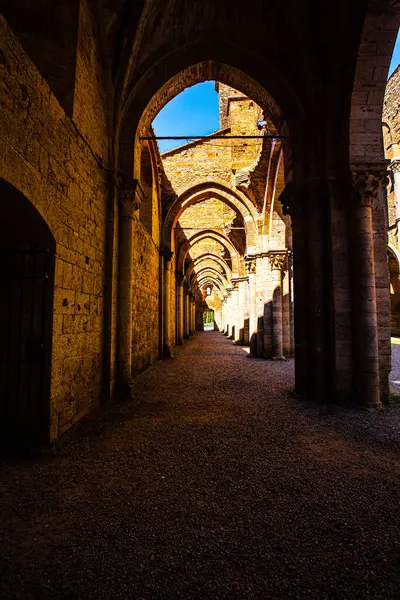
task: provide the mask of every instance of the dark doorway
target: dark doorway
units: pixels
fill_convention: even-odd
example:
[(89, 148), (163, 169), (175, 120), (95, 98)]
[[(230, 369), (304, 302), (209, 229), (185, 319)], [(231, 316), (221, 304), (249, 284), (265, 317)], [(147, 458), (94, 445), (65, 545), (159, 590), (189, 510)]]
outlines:
[(51, 359), (55, 252), (55, 241), (45, 221), (29, 201), (11, 185), (0, 179), (0, 205), (2, 217), (0, 230), (0, 453), (4, 454), (34, 451), (49, 441), (50, 405), (50, 363)]

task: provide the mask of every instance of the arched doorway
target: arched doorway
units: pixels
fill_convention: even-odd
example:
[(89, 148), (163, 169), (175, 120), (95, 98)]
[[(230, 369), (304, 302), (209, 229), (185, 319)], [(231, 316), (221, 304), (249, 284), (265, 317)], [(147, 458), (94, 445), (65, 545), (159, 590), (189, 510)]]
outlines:
[(55, 241), (45, 221), (29, 201), (19, 191), (1, 179), (0, 184), (0, 203), (2, 215), (0, 230), (0, 267), (2, 275), (0, 282), (0, 450), (1, 454), (32, 451), (49, 441), (50, 366), (52, 342), (52, 318), (55, 256)]

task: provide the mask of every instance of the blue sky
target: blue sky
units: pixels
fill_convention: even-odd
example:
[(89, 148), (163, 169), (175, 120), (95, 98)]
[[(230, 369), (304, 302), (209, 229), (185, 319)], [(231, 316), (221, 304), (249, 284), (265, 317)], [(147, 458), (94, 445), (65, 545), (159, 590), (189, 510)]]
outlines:
[[(186, 89), (180, 94), (170, 101), (160, 112), (153, 121), (153, 127), (156, 135), (160, 136), (201, 135), (208, 135), (219, 128), (218, 96), (215, 90), (215, 83), (211, 80)], [(161, 153), (178, 146), (185, 144), (185, 141), (159, 141), (159, 148)]]
[[(219, 128), (218, 96), (215, 89), (213, 80), (188, 88), (169, 102), (160, 112), (153, 121), (153, 128), (157, 136), (208, 135)], [(393, 72), (400, 62), (400, 31), (399, 31), (389, 70), (389, 76)], [(158, 142), (161, 153), (187, 143), (184, 141), (178, 141), (168, 140)]]
[(392, 59), (389, 70), (389, 77), (391, 74), (396, 68), (400, 63), (400, 28), (399, 30), (395, 46), (392, 57)]

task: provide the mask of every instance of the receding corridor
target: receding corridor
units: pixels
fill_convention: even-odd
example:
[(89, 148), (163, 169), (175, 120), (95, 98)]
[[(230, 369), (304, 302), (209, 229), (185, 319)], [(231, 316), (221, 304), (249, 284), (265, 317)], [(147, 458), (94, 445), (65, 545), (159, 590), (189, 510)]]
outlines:
[(293, 361), (279, 362), (250, 359), (245, 351), (217, 332), (197, 333), (172, 360), (156, 363), (135, 380), (133, 403), (111, 403), (94, 411), (90, 416), (69, 431), (39, 458), (2, 463), (0, 471), (0, 562), (2, 599), (89, 598), (197, 598), (286, 598), (395, 599), (400, 583), (394, 550), (399, 539), (398, 499), (400, 404), (378, 414), (307, 404), (289, 393), (293, 386)]

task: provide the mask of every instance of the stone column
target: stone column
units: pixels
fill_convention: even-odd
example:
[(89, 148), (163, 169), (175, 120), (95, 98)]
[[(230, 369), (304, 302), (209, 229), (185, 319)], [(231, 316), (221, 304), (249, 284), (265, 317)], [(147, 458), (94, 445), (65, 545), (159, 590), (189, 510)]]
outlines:
[(184, 336), (187, 340), (190, 336), (190, 298), (189, 294), (190, 294), (189, 288), (184, 289), (184, 318), (185, 322), (184, 327)]
[(247, 279), (242, 277), (239, 281), (238, 306), (238, 341), (242, 346), (244, 343), (244, 326), (246, 306), (246, 293)]
[(243, 340), (243, 344), (247, 346), (249, 345), (249, 277), (247, 276), (245, 283), (245, 292), (243, 316), (244, 335)]
[(132, 379), (132, 305), (132, 286), (133, 272), (132, 268), (133, 230), (132, 221), (135, 211), (139, 210), (143, 195), (143, 191), (138, 180), (132, 180), (131, 184), (121, 183), (120, 188), (120, 216), (119, 249), (118, 312), (118, 394), (129, 399), (132, 397), (131, 391)]
[(195, 316), (195, 297), (192, 293), (190, 304), (191, 322), (190, 330), (191, 328), (191, 335), (193, 335), (196, 333)]
[(353, 285), (354, 321), (355, 377), (355, 387), (357, 404), (366, 408), (373, 409), (380, 405), (379, 366), (378, 333), (376, 290), (374, 254), (374, 238), (372, 208), (382, 179), (380, 175), (366, 169), (353, 170), (354, 202), (352, 213)]
[(257, 322), (257, 339), (256, 356), (261, 358), (264, 357), (264, 321), (266, 281), (265, 265), (266, 259), (261, 255), (256, 256), (256, 300)]
[(224, 335), (226, 335), (227, 329), (227, 295), (226, 291), (223, 295), (222, 306), (222, 330)]
[(237, 280), (233, 280), (232, 283), (233, 288), (232, 291), (232, 326), (233, 324), (232, 338), (234, 343), (239, 343), (239, 283)]
[(178, 302), (177, 319), (177, 344), (182, 346), (184, 338), (184, 277), (183, 273), (177, 273)]
[(227, 301), (226, 299), (227, 304), (226, 315), (226, 336), (231, 339), (232, 333), (232, 287), (230, 286), (226, 288), (227, 297)]
[(295, 361), (295, 389), (297, 393), (309, 395), (311, 371), (309, 358), (310, 354), (309, 341), (309, 279), (308, 262), (309, 258), (308, 245), (308, 205), (309, 195), (308, 190), (293, 181), (288, 183), (279, 198), (282, 205), (284, 215), (290, 215), (291, 219), (293, 242), (294, 310), (293, 319), (294, 323)]
[(396, 219), (397, 233), (397, 241), (398, 249), (400, 249), (400, 158), (396, 158), (398, 159), (393, 160), (389, 166), (389, 167), (393, 174), (394, 191), (395, 203)]
[(256, 261), (255, 257), (250, 257), (246, 259), (246, 268), (249, 280), (249, 334), (250, 356), (256, 356), (257, 348), (257, 311), (256, 300), (257, 296), (256, 291)]
[(164, 304), (163, 327), (163, 354), (164, 358), (168, 358), (172, 357), (172, 349), (170, 343), (171, 308), (171, 270), (172, 268), (171, 261), (173, 254), (171, 251), (164, 250), (163, 254), (164, 278)]
[(272, 336), (272, 356), (273, 360), (285, 360), (283, 353), (283, 313), (282, 290), (282, 280), (283, 274), (287, 267), (287, 251), (270, 252), (269, 257), (272, 274), (272, 323), (273, 327)]

